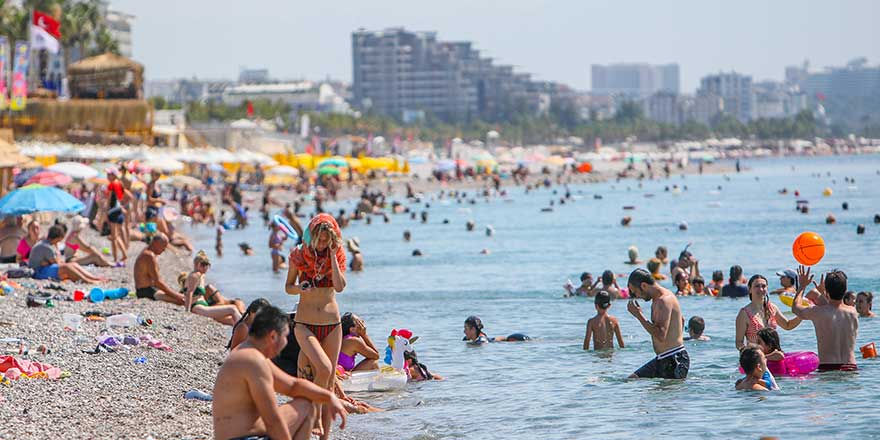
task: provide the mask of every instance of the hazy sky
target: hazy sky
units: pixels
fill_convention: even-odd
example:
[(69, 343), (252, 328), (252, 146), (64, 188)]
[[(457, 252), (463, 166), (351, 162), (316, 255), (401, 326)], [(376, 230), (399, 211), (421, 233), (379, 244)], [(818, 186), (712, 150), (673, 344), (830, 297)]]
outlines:
[(857, 56), (866, 56), (872, 65), (880, 64), (880, 0), (627, 0), (506, 0), (376, 1), (348, 0), (111, 0), (112, 7), (136, 15), (133, 31), (134, 58), (145, 64), (149, 80), (196, 76), (203, 78), (236, 78), (240, 67), (267, 67), (274, 78), (333, 78), (351, 81), (351, 31), (361, 27), (372, 30), (402, 26), (410, 30), (436, 30), (441, 40), (471, 40), (485, 54), (541, 79), (559, 81), (583, 90), (590, 88), (590, 64), (620, 62), (680, 63), (683, 92), (696, 89), (701, 75), (730, 69), (755, 76), (756, 80), (784, 78), (784, 67), (808, 59), (813, 67), (840, 65)]

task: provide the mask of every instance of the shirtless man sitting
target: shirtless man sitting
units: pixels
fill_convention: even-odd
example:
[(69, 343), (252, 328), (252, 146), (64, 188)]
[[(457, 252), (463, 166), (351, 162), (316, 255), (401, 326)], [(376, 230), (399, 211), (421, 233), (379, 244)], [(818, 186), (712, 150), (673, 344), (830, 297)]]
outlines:
[(813, 322), (817, 339), (818, 352), (820, 363), (817, 371), (855, 371), (857, 367), (854, 352), (858, 330), (858, 313), (855, 308), (843, 303), (843, 298), (847, 290), (847, 278), (844, 272), (836, 270), (824, 275), (816, 286), (821, 296), (816, 306), (804, 306), (801, 302), (804, 291), (814, 280), (809, 268), (800, 265), (798, 269), (798, 289), (792, 304), (792, 311), (796, 316)]
[[(295, 378), (285, 373), (271, 362), (286, 346), (290, 329), (288, 316), (273, 306), (267, 306), (257, 313), (251, 326), (246, 340), (230, 352), (218, 373), (215, 383), (212, 408), (215, 439), (306, 439), (310, 437), (315, 415), (315, 404), (323, 404), (334, 420), (338, 414), (341, 419), (340, 429), (344, 429), (347, 414), (340, 400), (330, 392), (305, 380)], [(295, 398), (279, 407), (276, 402), (276, 392)]]
[[(644, 269), (636, 269), (629, 275), (628, 284), (631, 299), (627, 306), (628, 310), (651, 336), (656, 357), (633, 373), (629, 378), (647, 378), (686, 379), (691, 361), (683, 343), (683, 320), (678, 300), (672, 292), (656, 283), (651, 273)], [(652, 302), (650, 321), (646, 319), (636, 298)]]
[(158, 264), (158, 256), (162, 254), (167, 247), (168, 243), (168, 238), (164, 233), (158, 232), (151, 240), (149, 245), (145, 248), (137, 258), (134, 267), (134, 275), (136, 294), (137, 298), (145, 298), (153, 300), (159, 300), (180, 305), (184, 305), (184, 299), (183, 295), (175, 291), (162, 281), (159, 273)]

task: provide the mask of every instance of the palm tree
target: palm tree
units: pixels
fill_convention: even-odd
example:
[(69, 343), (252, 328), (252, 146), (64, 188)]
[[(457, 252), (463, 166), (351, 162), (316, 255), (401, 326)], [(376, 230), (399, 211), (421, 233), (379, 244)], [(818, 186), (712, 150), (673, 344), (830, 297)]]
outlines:
[(91, 56), (98, 55), (109, 52), (118, 55), (120, 51), (118, 41), (115, 39), (106, 26), (102, 25), (94, 37), (94, 41), (95, 45), (90, 49), (89, 54)]

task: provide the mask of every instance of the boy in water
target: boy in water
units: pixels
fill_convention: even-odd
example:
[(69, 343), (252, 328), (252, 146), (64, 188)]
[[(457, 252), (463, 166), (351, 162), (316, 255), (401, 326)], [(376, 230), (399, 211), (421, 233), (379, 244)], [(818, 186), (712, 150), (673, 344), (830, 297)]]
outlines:
[(606, 292), (614, 299), (620, 299), (620, 290), (617, 284), (616, 279), (614, 273), (610, 270), (605, 270), (602, 275), (601, 278), (602, 287), (601, 290)]
[(868, 291), (863, 291), (858, 293), (855, 304), (856, 309), (860, 317), (872, 318), (876, 316), (872, 311), (872, 305), (873, 293)]
[(684, 340), (705, 341), (711, 340), (711, 338), (707, 336), (703, 335), (705, 328), (705, 323), (703, 318), (698, 316), (692, 316), (688, 322), (687, 326), (688, 336), (684, 338)]
[(589, 350), (591, 334), (593, 339), (593, 346), (595, 350), (614, 349), (613, 340), (616, 335), (619, 347), (624, 349), (624, 343), (617, 318), (607, 313), (611, 303), (611, 297), (608, 292), (601, 291), (596, 294), (594, 302), (597, 313), (594, 317), (588, 320), (583, 346), (583, 350)]
[(741, 352), (740, 359), (740, 365), (746, 376), (736, 381), (735, 390), (769, 391), (778, 389), (772, 376), (767, 369), (765, 356), (759, 348), (751, 346), (746, 348)]
[(713, 295), (706, 288), (704, 279), (700, 276), (698, 276), (693, 279), (692, 286), (692, 294), (700, 296), (707, 295)]

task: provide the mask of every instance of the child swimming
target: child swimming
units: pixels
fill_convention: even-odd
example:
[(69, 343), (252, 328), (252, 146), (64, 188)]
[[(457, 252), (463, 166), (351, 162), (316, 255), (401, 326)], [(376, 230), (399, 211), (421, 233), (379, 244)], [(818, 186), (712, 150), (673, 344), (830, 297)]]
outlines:
[(778, 390), (775, 380), (767, 368), (764, 354), (758, 347), (752, 346), (748, 346), (741, 351), (740, 358), (740, 366), (747, 376), (736, 381), (735, 390), (767, 391), (774, 390)]
[(705, 328), (705, 323), (703, 318), (699, 316), (692, 316), (688, 322), (687, 326), (688, 336), (684, 338), (684, 340), (703, 341), (708, 341), (712, 339), (707, 336), (703, 335)]
[(465, 336), (462, 340), (467, 342), (468, 344), (477, 345), (492, 342), (518, 342), (527, 341), (531, 339), (529, 336), (519, 333), (515, 333), (505, 337), (499, 337), (489, 338), (483, 331), (483, 325), (479, 317), (473, 316), (469, 316), (464, 323), (464, 332)]
[(773, 328), (764, 328), (758, 331), (758, 344), (767, 361), (780, 361), (784, 360), (785, 354), (781, 349), (780, 344), (780, 339), (778, 333)]
[(624, 348), (625, 346), (621, 333), (619, 323), (616, 317), (607, 313), (611, 305), (611, 298), (608, 292), (601, 291), (595, 295), (594, 303), (597, 313), (595, 317), (588, 319), (583, 345), (583, 350), (589, 350), (591, 335), (593, 340), (593, 346), (595, 350), (613, 349), (614, 345), (613, 340), (616, 335), (619, 348)]

